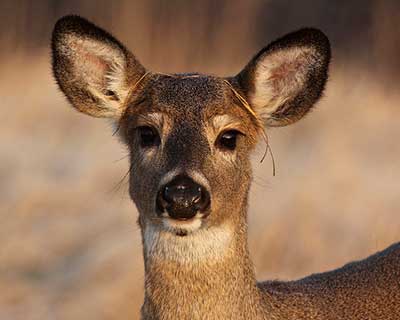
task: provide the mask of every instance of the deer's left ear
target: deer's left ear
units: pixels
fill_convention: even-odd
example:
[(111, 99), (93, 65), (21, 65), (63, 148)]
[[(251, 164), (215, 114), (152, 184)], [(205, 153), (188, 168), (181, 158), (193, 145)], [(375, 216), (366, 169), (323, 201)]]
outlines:
[(258, 53), (236, 77), (237, 82), (242, 92), (244, 92), (249, 103), (265, 122), (266, 126), (282, 126), (290, 124), (302, 118), (320, 98), (325, 86), (328, 76), (328, 69), (331, 55), (329, 40), (322, 32), (316, 29), (307, 28), (289, 34), (273, 42)]

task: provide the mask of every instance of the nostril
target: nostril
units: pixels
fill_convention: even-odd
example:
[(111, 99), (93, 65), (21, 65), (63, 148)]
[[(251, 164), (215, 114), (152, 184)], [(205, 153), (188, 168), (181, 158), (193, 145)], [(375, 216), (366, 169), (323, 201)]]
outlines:
[(165, 190), (164, 188), (157, 193), (156, 202), (156, 208), (157, 214), (161, 215), (165, 210), (169, 203), (169, 202), (166, 197)]
[(170, 188), (167, 186), (166, 185), (162, 193), (162, 195), (163, 199), (167, 202), (170, 203), (172, 200), (170, 193)]
[(194, 195), (193, 199), (193, 203), (197, 204), (198, 203), (201, 201), (202, 197), (202, 188), (199, 186), (196, 191), (198, 192)]
[(199, 211), (204, 211), (210, 206), (211, 200), (209, 192), (206, 189), (202, 188), (201, 189), (201, 195), (199, 200), (196, 204), (198, 208)]

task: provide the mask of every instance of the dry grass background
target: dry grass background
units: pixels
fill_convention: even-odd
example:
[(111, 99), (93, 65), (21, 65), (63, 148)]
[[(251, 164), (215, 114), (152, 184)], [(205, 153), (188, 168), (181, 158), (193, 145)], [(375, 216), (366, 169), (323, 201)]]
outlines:
[(80, 115), (69, 107), (57, 89), (51, 76), (47, 44), (52, 25), (59, 16), (71, 12), (79, 13), (110, 29), (131, 48), (145, 65), (157, 71), (174, 72), (193, 70), (225, 75), (237, 72), (257, 50), (278, 35), (305, 25), (319, 26), (332, 38), (333, 54), (332, 73), (325, 97), (311, 115), (296, 125), (271, 131), (270, 137), (277, 164), (277, 177), (272, 177), (270, 160), (260, 164), (262, 145), (254, 157), (255, 180), (251, 193), (249, 243), (259, 279), (273, 278), (290, 279), (338, 267), (348, 261), (364, 257), (400, 239), (400, 208), (399, 189), (400, 173), (399, 76), (400, 38), (397, 26), (399, 6), (394, 2), (353, 1), (341, 6), (328, 1), (293, 3), (289, 1), (250, 1), (190, 2), (144, 1), (99, 2), (59, 1), (43, 1), (34, 5), (27, 1), (2, 2), (0, 70), (0, 104), (2, 112), (0, 134), (0, 320), (89, 319), (137, 319), (143, 295), (143, 272), (140, 239), (136, 222), (137, 213), (127, 194), (127, 185), (115, 188), (128, 167), (125, 149), (113, 137), (110, 123)]

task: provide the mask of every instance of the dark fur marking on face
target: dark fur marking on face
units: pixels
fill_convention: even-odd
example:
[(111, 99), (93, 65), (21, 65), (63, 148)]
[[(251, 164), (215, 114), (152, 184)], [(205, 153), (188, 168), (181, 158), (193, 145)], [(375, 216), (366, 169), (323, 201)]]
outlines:
[(178, 167), (182, 170), (195, 169), (200, 169), (205, 157), (210, 153), (210, 149), (200, 120), (193, 117), (188, 122), (187, 120), (180, 125), (175, 126), (173, 131), (168, 138), (165, 148), (166, 157), (167, 157), (168, 168)]

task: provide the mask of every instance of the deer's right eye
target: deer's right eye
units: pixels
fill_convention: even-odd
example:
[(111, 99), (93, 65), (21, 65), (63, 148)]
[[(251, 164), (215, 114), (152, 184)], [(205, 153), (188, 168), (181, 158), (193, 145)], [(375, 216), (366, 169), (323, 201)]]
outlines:
[(142, 126), (137, 128), (140, 142), (140, 147), (145, 148), (157, 146), (160, 144), (160, 138), (156, 130), (156, 129), (153, 128), (149, 126)]

